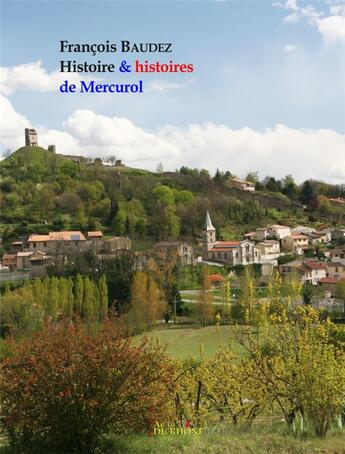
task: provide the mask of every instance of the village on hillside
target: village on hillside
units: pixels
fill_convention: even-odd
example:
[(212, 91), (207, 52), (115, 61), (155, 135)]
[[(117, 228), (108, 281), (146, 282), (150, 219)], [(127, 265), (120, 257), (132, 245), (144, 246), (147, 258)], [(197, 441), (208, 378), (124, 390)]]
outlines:
[[(213, 270), (209, 278), (213, 287), (221, 288), (229, 275), (235, 286), (243, 268), (256, 266), (258, 285), (266, 286), (274, 273), (278, 272), (282, 278), (293, 276), (299, 280), (301, 284), (314, 288), (312, 300), (319, 307), (344, 311), (344, 306), (340, 297), (339, 288), (345, 281), (345, 228), (330, 226), (319, 229), (304, 225), (285, 225), (279, 223), (260, 226), (229, 241), (217, 237), (217, 229), (212, 222), (212, 209), (204, 212), (203, 228), (199, 231), (194, 239), (176, 238), (153, 242), (145, 249), (136, 248), (130, 235), (113, 236), (100, 230), (54, 230), (43, 234), (39, 232), (19, 235), (11, 240), (2, 253), (0, 268), (0, 281), (7, 282), (22, 281), (54, 275), (63, 269), (78, 262), (79, 258), (91, 253), (101, 268), (108, 261), (120, 257), (127, 250), (134, 256), (134, 270), (145, 270), (152, 259), (159, 265), (173, 255), (176, 259), (179, 267), (187, 269), (204, 265)], [(239, 191), (250, 192), (255, 191), (255, 183), (237, 178), (229, 178), (225, 183)], [(39, 143), (35, 129), (25, 129), (25, 147), (37, 147)], [(83, 162), (90, 165), (82, 156), (60, 155), (79, 165)], [(122, 160), (114, 160), (113, 166), (123, 168)], [(55, 145), (48, 146), (48, 153), (56, 153)], [(340, 197), (335, 200), (340, 205), (343, 201)], [(42, 220), (40, 224), (47, 224), (47, 220)]]
[[(216, 230), (212, 223), (209, 212), (207, 212), (201, 238), (195, 248), (193, 244), (180, 240), (156, 242), (149, 251), (135, 251), (138, 270), (151, 257), (158, 257), (172, 252), (176, 254), (182, 266), (191, 266), (203, 263), (213, 265), (235, 267), (239, 265), (244, 266), (256, 264), (261, 265), (261, 279), (263, 283), (276, 270), (284, 276), (295, 272), (303, 284), (318, 285), (329, 297), (334, 296), (337, 284), (345, 280), (345, 229), (326, 229), (319, 232), (305, 226), (290, 227), (278, 224), (259, 228), (236, 241), (222, 241), (216, 239)], [(32, 234), (27, 237), (20, 237), (11, 243), (11, 251), (2, 255), (0, 280), (27, 279), (46, 276), (48, 267), (62, 261), (66, 263), (70, 257), (92, 250), (100, 257), (110, 258), (115, 257), (125, 250), (131, 250), (131, 239), (127, 237), (103, 237), (102, 231), (57, 231), (46, 235)], [(304, 255), (311, 245), (320, 247), (321, 259)], [(291, 260), (279, 265), (279, 257), (285, 262), (284, 257)], [(201, 252), (200, 256), (195, 252)]]

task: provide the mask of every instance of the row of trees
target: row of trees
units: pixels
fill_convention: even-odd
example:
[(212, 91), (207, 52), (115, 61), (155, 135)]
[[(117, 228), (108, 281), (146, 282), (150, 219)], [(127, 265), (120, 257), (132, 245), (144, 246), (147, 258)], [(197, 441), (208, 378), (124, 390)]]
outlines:
[[(79, 256), (72, 268), (65, 269), (65, 274), (70, 277), (49, 277), (25, 282), (18, 288), (6, 283), (1, 287), (2, 299), (2, 312), (1, 325), (3, 334), (10, 332), (15, 335), (35, 330), (41, 327), (43, 320), (47, 319), (55, 321), (61, 318), (72, 319), (76, 314), (90, 323), (102, 321), (107, 314), (109, 305), (112, 312), (125, 322), (131, 333), (137, 333), (152, 329), (158, 320), (167, 319), (174, 315), (181, 315), (182, 303), (178, 288), (178, 256), (173, 252), (158, 256), (159, 264), (151, 257), (142, 271), (135, 271), (134, 255), (129, 251), (114, 259), (105, 259), (102, 270), (102, 264), (94, 261), (92, 257)], [(78, 274), (77, 270), (82, 271), (85, 275)]]
[(61, 318), (71, 319), (75, 316), (79, 316), (89, 322), (95, 322), (102, 321), (108, 313), (108, 292), (106, 279), (103, 274), (97, 282), (77, 274), (76, 278), (53, 277), (40, 280), (26, 281), (22, 287), (7, 292), (5, 287), (2, 302), (1, 328), (4, 334), (22, 335), (40, 328), (45, 320), (55, 321)]

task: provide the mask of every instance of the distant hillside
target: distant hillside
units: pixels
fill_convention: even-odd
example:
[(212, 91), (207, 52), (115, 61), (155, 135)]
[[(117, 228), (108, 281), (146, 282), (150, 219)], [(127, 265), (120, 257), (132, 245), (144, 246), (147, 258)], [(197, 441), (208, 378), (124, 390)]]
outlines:
[(228, 186), (229, 172), (213, 177), (205, 170), (182, 168), (178, 171), (156, 173), (128, 167), (104, 166), (100, 160), (90, 165), (76, 163), (41, 147), (22, 147), (0, 163), (1, 181), (1, 221), (0, 230), (8, 230), (9, 237), (15, 237), (16, 232), (39, 232), (62, 229), (85, 230), (100, 229), (116, 235), (128, 235), (133, 238), (152, 241), (178, 238), (195, 239), (200, 237), (206, 210), (210, 211), (213, 222), (218, 231), (218, 236), (227, 239), (239, 238), (242, 234), (257, 227), (279, 223), (290, 225), (305, 224), (320, 226), (339, 219), (339, 214), (320, 210), (306, 211), (299, 201), (300, 188), (294, 183), (295, 195), (288, 197), (278, 190), (267, 190), (261, 183), (261, 188), (253, 193)]

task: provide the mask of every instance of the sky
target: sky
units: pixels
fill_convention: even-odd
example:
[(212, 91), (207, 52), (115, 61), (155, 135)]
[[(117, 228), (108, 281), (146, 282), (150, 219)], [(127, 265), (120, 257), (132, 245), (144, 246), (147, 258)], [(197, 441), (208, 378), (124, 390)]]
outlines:
[[(206, 168), (213, 174), (218, 167), (244, 178), (249, 171), (258, 171), (261, 177), (271, 175), (280, 178), (290, 173), (300, 182), (310, 177), (345, 185), (345, 3), (340, 1), (314, 1), (285, 0), (281, 2), (259, 1), (125, 1), (5, 1), (1, 0), (0, 151), (3, 156), (24, 144), (24, 127), (36, 127), (41, 145), (56, 144), (59, 153), (106, 157), (114, 155), (127, 165), (154, 170), (160, 161), (167, 171), (183, 166)], [(190, 74), (67, 74), (58, 72), (60, 59), (120, 64), (124, 60), (131, 64), (135, 60), (157, 62), (193, 63), (195, 70)], [(59, 52), (60, 40), (67, 40), (71, 43), (119, 43), (122, 39), (133, 43), (172, 42), (172, 54), (99, 54), (95, 57), (85, 54), (63, 54)], [(65, 79), (77, 84), (82, 80), (96, 80), (102, 83), (129, 83), (144, 80), (143, 94), (59, 93), (59, 86)]]

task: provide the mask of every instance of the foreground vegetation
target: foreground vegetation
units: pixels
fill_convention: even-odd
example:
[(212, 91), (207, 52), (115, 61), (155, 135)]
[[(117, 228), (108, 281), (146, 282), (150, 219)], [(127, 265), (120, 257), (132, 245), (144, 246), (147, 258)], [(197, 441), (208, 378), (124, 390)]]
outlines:
[[(302, 303), (303, 286), (294, 277), (284, 280), (275, 272), (267, 287), (264, 299), (260, 297), (253, 274), (247, 268), (238, 281), (240, 286), (234, 298), (231, 277), (225, 278), (221, 308), (210, 289), (209, 271), (206, 267), (199, 270), (200, 287), (191, 313), (180, 318), (200, 328), (178, 328), (170, 323), (160, 330), (163, 316), (178, 316), (178, 311), (187, 311), (183, 303), (177, 299), (173, 262), (161, 270), (153, 260), (145, 270), (133, 272), (132, 281), (126, 280), (127, 304), (116, 305), (107, 313), (108, 290), (113, 291), (104, 274), (94, 279), (80, 275), (31, 281), (18, 288), (4, 288), (1, 328), (3, 337), (0, 359), (0, 384), (1, 426), (10, 449), (19, 453), (50, 453), (145, 452), (173, 452), (220, 452), (225, 446), (244, 451), (260, 452), (259, 444), (274, 452), (293, 452), (294, 448), (306, 452), (323, 448), (325, 443), (316, 439), (329, 440), (337, 450), (345, 421), (345, 331), (343, 326), (332, 323), (326, 314)], [(175, 431), (175, 436), (165, 437), (159, 427)], [(121, 270), (114, 261), (111, 268)]]
[[(287, 429), (282, 421), (266, 420), (259, 421), (252, 427), (225, 427), (221, 425), (216, 425), (204, 430), (200, 436), (149, 436), (145, 434), (118, 435), (109, 433), (101, 442), (96, 450), (96, 454), (167, 454), (183, 453), (198, 454), (220, 454), (227, 453), (250, 454), (265, 454), (269, 453), (280, 454), (344, 454), (344, 434), (335, 429), (324, 439), (316, 438), (311, 435), (295, 436)], [(0, 454), (14, 454), (4, 438), (0, 448)]]
[[(311, 437), (329, 438), (337, 450), (345, 419), (345, 332), (309, 307), (292, 307), (288, 297), (272, 300), (265, 308), (251, 309), (247, 327), (232, 327), (233, 337), (246, 353), (238, 357), (230, 347), (220, 344), (213, 358), (207, 358), (201, 345), (199, 359), (172, 360), (157, 343), (131, 341), (116, 320), (105, 320), (97, 325), (89, 325), (77, 320), (48, 322), (43, 329), (24, 339), (7, 339), (7, 349), (1, 362), (0, 389), (2, 416), (1, 423), (11, 447), (17, 452), (86, 453), (109, 452), (134, 452), (140, 442), (147, 451), (186, 449), (190, 452), (218, 452), (226, 446), (242, 445), (239, 452), (255, 452), (258, 442), (284, 453), (299, 446), (303, 452), (310, 452), (320, 444)], [(185, 430), (167, 439), (161, 430)], [(267, 434), (267, 428), (261, 427), (263, 421), (268, 421), (276, 433)], [(218, 323), (213, 329), (221, 340), (220, 327)]]
[(119, 436), (109, 435), (99, 452), (118, 454), (159, 454), (163, 453), (216, 454), (230, 453), (247, 454), (265, 454), (269, 453), (280, 454), (344, 454), (344, 435), (336, 430), (325, 439), (321, 439), (310, 436), (293, 436), (286, 428), (283, 422), (265, 420), (257, 422), (252, 428), (244, 427), (236, 428), (232, 427), (214, 426), (207, 429), (199, 436), (163, 436), (149, 437), (145, 435)]

